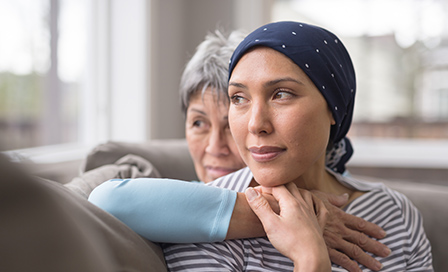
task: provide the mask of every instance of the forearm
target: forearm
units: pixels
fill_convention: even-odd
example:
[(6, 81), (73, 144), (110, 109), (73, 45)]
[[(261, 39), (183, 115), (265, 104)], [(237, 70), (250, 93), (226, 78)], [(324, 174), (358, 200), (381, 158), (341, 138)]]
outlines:
[(89, 197), (89, 201), (112, 214), (139, 234), (152, 241), (159, 242), (182, 243), (222, 241), (226, 236), (236, 197), (236, 192), (220, 188), (205, 186), (200, 184), (168, 179), (131, 179), (127, 180), (110, 180), (97, 187)]
[(240, 239), (258, 237), (262, 237), (266, 235), (262, 225), (260, 221), (250, 207), (247, 201), (244, 193), (237, 193), (235, 205), (230, 222), (229, 227), (227, 234), (226, 239)]

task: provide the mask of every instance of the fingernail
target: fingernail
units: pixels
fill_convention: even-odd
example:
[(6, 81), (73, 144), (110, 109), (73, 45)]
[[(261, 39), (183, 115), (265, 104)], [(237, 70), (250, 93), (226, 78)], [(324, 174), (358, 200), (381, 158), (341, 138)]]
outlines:
[(251, 201), (255, 199), (258, 195), (258, 191), (252, 188), (247, 188), (245, 193), (248, 200), (249, 201)]
[(386, 257), (390, 255), (391, 254), (391, 250), (389, 248), (385, 248), (387, 249), (384, 249), (384, 253)]
[(349, 194), (348, 193), (344, 193), (343, 195), (342, 193), (342, 197), (347, 200), (349, 199)]
[(383, 230), (382, 231), (381, 229), (380, 234), (382, 238), (386, 237), (387, 233)]
[(375, 270), (379, 271), (380, 270), (383, 268), (383, 264), (378, 261), (377, 260), (375, 264), (376, 268)]

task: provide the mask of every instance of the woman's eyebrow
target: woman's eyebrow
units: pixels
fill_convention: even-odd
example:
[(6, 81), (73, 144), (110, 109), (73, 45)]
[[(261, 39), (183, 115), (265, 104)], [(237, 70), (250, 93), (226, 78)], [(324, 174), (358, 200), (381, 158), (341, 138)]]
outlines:
[(247, 88), (244, 84), (235, 82), (229, 82), (229, 86), (233, 86), (239, 88), (245, 88), (245, 89)]
[(290, 77), (283, 77), (285, 78), (274, 79), (276, 80), (271, 80), (263, 84), (265, 87), (269, 87), (277, 84), (283, 82), (292, 82), (296, 83), (300, 85), (304, 85), (305, 84), (301, 81)]
[(199, 114), (204, 115), (206, 116), (207, 114), (203, 111), (198, 109), (192, 108), (191, 107), (188, 111), (199, 113)]
[[(302, 81), (295, 79), (291, 77), (283, 77), (285, 78), (280, 78), (272, 80), (269, 81), (263, 84), (265, 87), (269, 87), (277, 84), (283, 82), (292, 82), (296, 83), (300, 85), (305, 85)], [(229, 82), (229, 86), (234, 86), (234, 87), (247, 89), (247, 85), (246, 87), (244, 84), (236, 82)]]

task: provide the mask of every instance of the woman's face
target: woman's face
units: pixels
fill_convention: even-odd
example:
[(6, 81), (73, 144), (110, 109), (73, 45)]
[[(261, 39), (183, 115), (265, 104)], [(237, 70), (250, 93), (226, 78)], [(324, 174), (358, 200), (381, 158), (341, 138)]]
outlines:
[(330, 133), (330, 127), (335, 122), (324, 98), (306, 74), (286, 56), (272, 49), (264, 47), (259, 47), (245, 54), (239, 61), (232, 73), (229, 84), (229, 94), (231, 101), (229, 112), (229, 122), (231, 130), (241, 155), (252, 171), (257, 182), (265, 186), (274, 186), (293, 181), (300, 184), (300, 179), (306, 172), (313, 177), (322, 173), (325, 166), (325, 155)]
[(239, 154), (235, 143), (230, 132), (228, 121), (228, 102), (222, 99), (218, 101), (216, 94), (209, 89), (207, 89), (202, 97), (200, 90), (191, 97), (186, 117), (186, 137), (197, 175), (200, 180), (206, 183), (245, 167), (245, 165)]

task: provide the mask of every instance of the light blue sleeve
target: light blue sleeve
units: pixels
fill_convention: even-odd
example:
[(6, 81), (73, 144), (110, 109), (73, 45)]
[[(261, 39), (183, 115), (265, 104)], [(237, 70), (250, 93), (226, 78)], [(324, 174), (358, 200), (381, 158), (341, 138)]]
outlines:
[(151, 241), (171, 243), (193, 243), (222, 241), (225, 239), (236, 200), (237, 193), (228, 189), (206, 186), (200, 183), (182, 181), (169, 179), (138, 178), (140, 179), (114, 179), (105, 182), (93, 190), (89, 197), (90, 202), (108, 212), (123, 222), (137, 233)]

